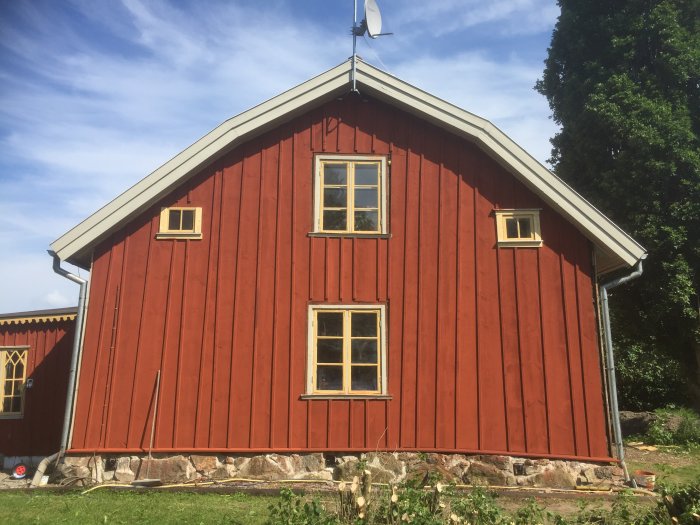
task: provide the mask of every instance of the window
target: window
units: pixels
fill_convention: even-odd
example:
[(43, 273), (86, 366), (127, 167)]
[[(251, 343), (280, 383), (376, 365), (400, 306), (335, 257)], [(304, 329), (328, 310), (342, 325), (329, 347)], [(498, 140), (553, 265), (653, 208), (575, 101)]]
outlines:
[(316, 156), (315, 198), (315, 213), (314, 230), (321, 233), (338, 234), (386, 234), (386, 157), (334, 156)]
[(24, 396), (26, 374), (27, 348), (0, 348), (0, 417), (5, 416), (21, 416), (23, 412)]
[(498, 245), (505, 247), (538, 247), (542, 245), (542, 241), (540, 232), (539, 209), (520, 209), (518, 210), (495, 210), (497, 226)]
[(309, 311), (309, 371), (307, 381), (307, 393), (314, 395), (381, 395), (386, 393), (385, 307), (383, 305), (323, 306), (313, 305)]
[(170, 207), (170, 208), (161, 208), (159, 233), (155, 236), (158, 238), (186, 238), (201, 239), (201, 221), (202, 207)]

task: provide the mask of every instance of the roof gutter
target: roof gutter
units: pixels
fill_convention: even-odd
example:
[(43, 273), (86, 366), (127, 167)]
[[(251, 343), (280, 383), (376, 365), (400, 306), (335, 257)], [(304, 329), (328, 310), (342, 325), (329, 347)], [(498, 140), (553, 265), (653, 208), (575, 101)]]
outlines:
[(603, 322), (605, 351), (606, 359), (606, 370), (614, 438), (617, 455), (623, 469), (625, 482), (630, 483), (636, 487), (636, 483), (631, 478), (625, 462), (624, 447), (621, 428), (618, 402), (611, 327), (609, 311), (608, 290), (624, 284), (641, 276), (643, 272), (643, 260), (646, 256), (646, 254), (636, 263), (636, 269), (631, 273), (600, 285), (601, 295), (601, 306)]
[(54, 272), (80, 285), (75, 330), (70, 365), (66, 403), (63, 424), (60, 447), (57, 458), (58, 461), (64, 455), (67, 448), (75, 401), (75, 389), (77, 373), (77, 367), (79, 359), (86, 307), (86, 297), (88, 281), (77, 276), (60, 267), (61, 261), (58, 255), (52, 250), (47, 251), (53, 258), (53, 268)]

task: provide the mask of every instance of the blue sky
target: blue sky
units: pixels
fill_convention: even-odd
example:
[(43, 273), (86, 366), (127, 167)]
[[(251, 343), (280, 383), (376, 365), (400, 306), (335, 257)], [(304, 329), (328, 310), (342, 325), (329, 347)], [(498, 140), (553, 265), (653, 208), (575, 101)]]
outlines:
[[(351, 54), (352, 0), (19, 0), (0, 3), (0, 312), (68, 306), (77, 303), (77, 286), (54, 274), (46, 251), (49, 243), (228, 118), (342, 62)], [(358, 40), (358, 54), (370, 63), (494, 123), (539, 160), (545, 164), (550, 152), (549, 139), (556, 130), (545, 99), (534, 91), (559, 11), (555, 0), (378, 0), (386, 30), (395, 36)]]

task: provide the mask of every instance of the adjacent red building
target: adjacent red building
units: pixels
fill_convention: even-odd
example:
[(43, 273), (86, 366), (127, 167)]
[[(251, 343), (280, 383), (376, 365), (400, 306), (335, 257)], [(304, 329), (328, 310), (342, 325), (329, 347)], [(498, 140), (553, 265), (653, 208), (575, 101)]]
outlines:
[(58, 450), (66, 400), (67, 382), (71, 348), (73, 342), (76, 307), (47, 310), (0, 314), (0, 407), (0, 455), (11, 458), (16, 457), (46, 456)]
[(631, 266), (644, 256), (644, 250), (599, 212), (488, 122), (446, 103), (360, 61), (355, 78), (360, 93), (351, 92), (349, 61), (228, 121), (53, 243), (57, 257), (92, 271), (69, 453), (138, 453), (148, 449), (156, 396), (158, 398), (153, 452), (213, 452), (418, 450), (608, 460), (610, 456), (596, 308), (596, 283), (602, 274)]

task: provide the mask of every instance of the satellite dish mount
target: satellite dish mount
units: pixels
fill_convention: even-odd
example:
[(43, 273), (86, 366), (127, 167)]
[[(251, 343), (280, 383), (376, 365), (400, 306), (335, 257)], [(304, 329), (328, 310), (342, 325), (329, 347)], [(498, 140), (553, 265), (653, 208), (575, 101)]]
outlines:
[(394, 33), (381, 33), (382, 21), (380, 12), (376, 0), (365, 0), (364, 5), (364, 17), (360, 24), (357, 23), (357, 0), (354, 0), (353, 21), (352, 33), (353, 37), (352, 69), (351, 71), (352, 91), (357, 93), (356, 82), (356, 45), (357, 37), (367, 34), (373, 39), (381, 36), (390, 35)]

